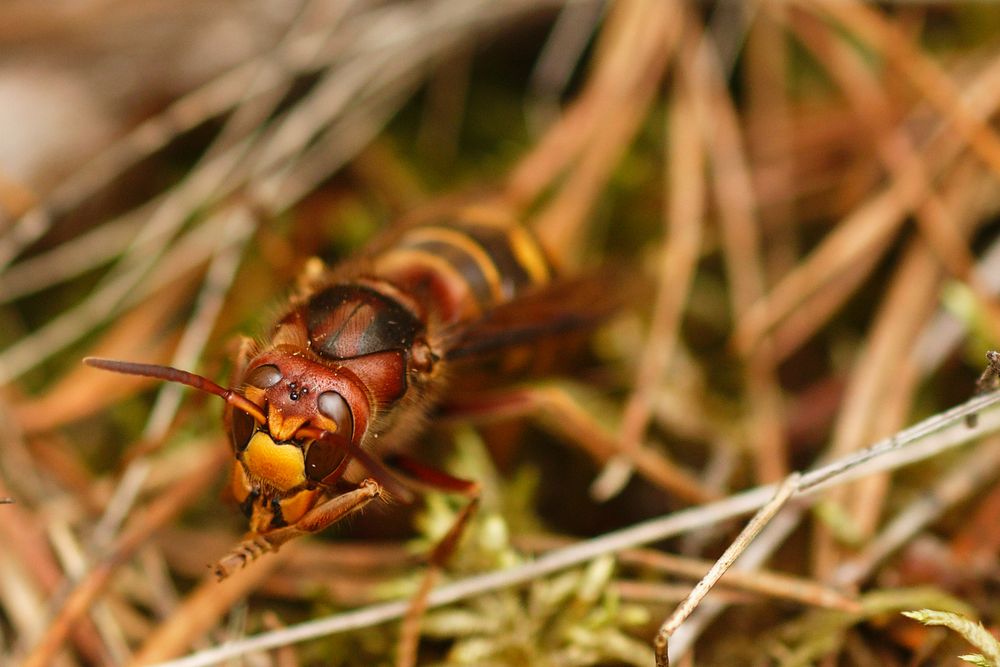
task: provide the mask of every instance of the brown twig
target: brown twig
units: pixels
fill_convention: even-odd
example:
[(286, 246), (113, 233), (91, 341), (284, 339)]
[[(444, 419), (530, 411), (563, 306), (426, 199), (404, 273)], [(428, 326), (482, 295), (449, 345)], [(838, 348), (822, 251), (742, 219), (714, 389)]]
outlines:
[(740, 534), (694, 588), (688, 596), (662, 624), (654, 641), (654, 648), (656, 652), (656, 662), (658, 667), (669, 667), (668, 648), (668, 639), (693, 611), (743, 552), (756, 536), (799, 490), (801, 478), (799, 474), (792, 474), (778, 488), (773, 498), (758, 511)]

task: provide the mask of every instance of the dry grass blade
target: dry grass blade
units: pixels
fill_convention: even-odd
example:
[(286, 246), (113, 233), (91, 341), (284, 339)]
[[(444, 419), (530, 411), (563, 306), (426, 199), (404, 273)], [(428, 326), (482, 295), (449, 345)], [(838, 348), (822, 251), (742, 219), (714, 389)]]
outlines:
[[(660, 251), (660, 270), (649, 333), (639, 359), (637, 375), (632, 393), (624, 407), (620, 432), (620, 446), (624, 452), (634, 452), (641, 447), (651, 417), (654, 394), (671, 359), (677, 342), (684, 305), (688, 298), (695, 267), (701, 252), (704, 202), (703, 149), (695, 124), (695, 114), (690, 96), (679, 84), (675, 84), (669, 130), (669, 155), (665, 188), (669, 193), (669, 206), (664, 208), (665, 232)], [(630, 466), (625, 457), (619, 456), (610, 461), (591, 487), (596, 498), (607, 499), (622, 489), (627, 479)]]
[[(579, 133), (578, 155), (559, 144), (553, 144), (558, 151), (556, 167), (567, 167), (567, 173), (549, 203), (534, 217), (533, 226), (546, 249), (564, 265), (579, 264), (581, 228), (599, 195), (605, 188), (613, 169), (634, 137), (657, 91), (657, 86), (680, 36), (681, 18), (678, 5), (640, 0), (628, 0), (617, 4), (606, 29), (607, 41), (601, 44), (606, 51), (602, 63), (608, 68), (594, 78), (596, 105), (591, 109), (586, 96), (575, 104), (576, 112), (592, 114), (586, 121), (593, 134)], [(544, 140), (535, 154), (525, 159), (513, 178), (508, 194), (516, 204), (526, 204), (556, 177), (556, 172), (539, 169), (540, 174), (534, 174), (535, 163), (546, 159), (549, 142)], [(561, 125), (547, 135), (548, 140), (558, 141), (576, 118), (571, 112)], [(528, 188), (517, 182), (524, 173), (539, 180)], [(607, 93), (596, 88), (606, 76), (615, 78), (607, 83), (614, 87)]]
[[(25, 433), (45, 432), (105, 408), (135, 391), (136, 387), (149, 383), (141, 379), (124, 379), (94, 374), (81, 365), (73, 369), (43, 394), (14, 404), (13, 410)], [(117, 321), (93, 348), (94, 355), (104, 357), (116, 354), (131, 358), (142, 356), (151, 361), (165, 361), (173, 342), (170, 338), (152, 345), (143, 342), (153, 340), (171, 317), (187, 300), (187, 289), (164, 292), (160, 298), (146, 300)], [(81, 392), (80, 387), (87, 387), (89, 391)]]
[[(875, 432), (877, 426), (889, 426), (889, 432), (895, 429), (883, 419), (886, 413), (901, 419), (909, 410), (909, 400), (915, 388), (914, 382), (901, 381), (900, 368), (906, 364), (907, 347), (905, 341), (914, 339), (931, 315), (932, 295), (939, 285), (941, 274), (934, 257), (920, 240), (913, 242), (893, 279), (869, 339), (870, 346), (860, 358), (846, 390), (844, 405), (834, 431), (828, 456), (836, 459), (859, 447), (870, 437), (883, 434)], [(852, 504), (850, 511), (867, 513), (866, 519), (852, 512), (862, 531), (870, 531), (878, 516), (881, 503), (876, 501), (870, 506)], [(867, 495), (859, 487), (848, 491), (839, 491), (831, 496), (835, 502), (845, 502), (850, 497), (858, 498)], [(878, 398), (892, 393), (895, 399), (901, 399), (903, 407), (890, 411)], [(828, 533), (826, 546), (817, 546), (817, 559), (834, 554)], [(825, 562), (817, 567), (822, 575), (831, 565)]]
[[(688, 54), (684, 61), (702, 122), (702, 132), (711, 157), (713, 181), (721, 229), (721, 241), (725, 259), (733, 320), (737, 322), (764, 293), (764, 272), (760, 249), (761, 241), (756, 214), (756, 202), (735, 110), (731, 98), (726, 90), (711, 42), (692, 26), (689, 36)], [(771, 356), (769, 341), (763, 340), (753, 350), (743, 350), (745, 357), (744, 381), (748, 408), (748, 434), (756, 459), (758, 480), (768, 482), (782, 478), (788, 471), (785, 438), (782, 427), (782, 398)]]
[(108, 554), (88, 572), (83, 580), (79, 582), (63, 603), (56, 617), (48, 627), (44, 635), (35, 645), (21, 664), (39, 667), (50, 664), (68, 634), (109, 583), (116, 569), (133, 553), (161, 526), (194, 500), (202, 489), (209, 484), (217, 473), (224, 459), (224, 451), (220, 448), (208, 449), (200, 469), (179, 484), (175, 485), (150, 504), (147, 510), (133, 519), (133, 524), (111, 547)]
[[(921, 173), (925, 171), (930, 178), (948, 169), (960, 153), (960, 147), (937, 130), (921, 152), (921, 161), (914, 161), (885, 189), (851, 212), (810, 255), (778, 283), (763, 300), (754, 305), (737, 325), (733, 336), (734, 344), (740, 349), (749, 349), (756, 345), (762, 335), (792, 313), (824, 285), (853, 272), (859, 260), (875, 249), (887, 247), (887, 242), (903, 223), (905, 214), (921, 202), (928, 191), (921, 188)], [(1000, 102), (997, 96), (1000, 67), (994, 59), (964, 89), (965, 98), (979, 118), (987, 117)]]
[(61, 283), (103, 265), (119, 255), (136, 235), (140, 221), (136, 216), (104, 224), (72, 241), (60, 245), (47, 252), (22, 261), (4, 271), (4, 281), (0, 288), (0, 301), (12, 301)]
[[(221, 238), (225, 240), (210, 265), (189, 322), (181, 337), (171, 362), (176, 367), (193, 367), (215, 325), (225, 297), (232, 285), (241, 256), (255, 226), (255, 221), (247, 210), (237, 207), (227, 213), (227, 220), (221, 227)], [(130, 462), (93, 533), (92, 542), (98, 553), (111, 542), (119, 526), (130, 511), (148, 472), (149, 464), (139, 457)], [(144, 441), (160, 441), (166, 434), (181, 402), (181, 388), (175, 384), (161, 387), (141, 436)]]
[(573, 196), (583, 196), (590, 204), (636, 131), (640, 119), (651, 103), (659, 80), (678, 37), (680, 24), (677, 4), (630, 0), (616, 5), (600, 35), (598, 64), (585, 89), (531, 152), (520, 161), (507, 180), (506, 197), (516, 209), (524, 209), (539, 199), (563, 176), (571, 181), (561, 188), (561, 200), (550, 204), (535, 223), (539, 235), (555, 258), (572, 258), (580, 250), (571, 243), (587, 207), (574, 200)]
[[(720, 581), (721, 586), (735, 588), (810, 605), (845, 611), (857, 611), (858, 605), (856, 600), (831, 587), (820, 585), (811, 580), (795, 578), (760, 570), (748, 573), (733, 569), (726, 573), (724, 581)], [(662, 568), (665, 572), (675, 572), (698, 578), (704, 577), (713, 564), (706, 561), (693, 562), (668, 556), (671, 560), (661, 563), (659, 558), (665, 555), (657, 553), (657, 558), (636, 560), (643, 563)], [(622, 562), (630, 562), (632, 559), (628, 551), (622, 554)]]
[(858, 37), (873, 45), (918, 88), (928, 101), (936, 106), (953, 123), (969, 150), (977, 154), (994, 173), (1000, 176), (1000, 137), (978, 114), (967, 106), (954, 82), (948, 75), (920, 50), (914, 47), (909, 37), (891, 24), (877, 11), (856, 0), (807, 0), (806, 4), (812, 6), (834, 18)]
[(545, 127), (558, 117), (560, 96), (565, 93), (571, 77), (600, 22), (606, 6), (599, 1), (570, 3), (563, 8), (539, 56), (531, 76), (531, 85), (534, 95), (527, 112), (529, 120), (540, 135)]
[[(0, 532), (9, 548), (4, 554), (4, 578), (15, 577), (17, 586), (11, 586), (7, 581), (3, 587), (4, 604), (10, 608), (15, 615), (11, 622), (21, 636), (19, 650), (26, 650), (30, 642), (38, 641), (44, 632), (48, 612), (46, 600), (59, 593), (61, 573), (58, 563), (40, 528), (36, 526), (25, 510), (18, 509), (13, 498), (5, 497), (6, 502), (15, 506), (4, 509), (4, 521), (0, 523)], [(74, 645), (91, 660), (99, 660), (103, 653), (92, 623), (88, 619), (75, 626), (72, 635)], [(16, 604), (11, 604), (11, 595), (16, 595)]]
[(922, 182), (921, 188), (927, 191), (925, 198), (916, 208), (917, 220), (929, 246), (947, 270), (956, 278), (968, 282), (994, 327), (1000, 326), (1000, 313), (993, 304), (989, 291), (972, 271), (974, 260), (966, 240), (967, 232), (959, 227), (956, 217), (936, 193), (925, 169), (921, 167), (921, 157), (910, 139), (904, 126), (892, 127), (892, 110), (887, 96), (880, 91), (879, 83), (856, 51), (849, 48), (844, 41), (808, 18), (795, 16), (792, 24), (799, 34), (800, 42), (810, 49), (828, 69), (848, 96), (875, 143), (878, 155), (894, 178), (901, 178), (912, 164)]
[[(136, 287), (145, 281), (146, 285), (153, 285), (157, 282), (149, 273), (160, 265), (176, 271), (180, 263), (171, 261), (164, 241), (172, 236), (193, 210), (214, 197), (224, 180), (243, 156), (243, 152), (233, 152), (224, 160), (214, 162), (195, 174), (186, 183), (166, 196), (116, 265), (116, 269), (106, 276), (85, 300), (66, 310), (28, 337), (0, 352), (0, 382), (8, 381), (22, 374), (91, 331), (137, 297)], [(205, 222), (195, 229), (216, 238), (215, 231)], [(193, 231), (186, 235), (191, 238)]]
[(543, 427), (575, 444), (595, 460), (613, 470), (624, 464), (628, 468), (634, 467), (639, 473), (677, 498), (692, 502), (702, 502), (715, 496), (697, 478), (656, 451), (648, 448), (639, 448), (631, 451), (623, 450), (618, 439), (597, 421), (568, 394), (557, 387), (539, 387), (528, 390), (504, 392), (502, 412), (493, 412), (493, 418), (535, 414)]
[(869, 576), (878, 564), (951, 507), (966, 499), (970, 495), (995, 479), (1000, 471), (1000, 443), (992, 437), (984, 441), (970, 452), (930, 489), (891, 519), (859, 554), (842, 563), (831, 578), (840, 586), (856, 585)]
[(134, 665), (146, 665), (167, 660), (182, 653), (193, 641), (207, 634), (232, 607), (295, 554), (297, 544), (292, 543), (257, 567), (244, 569), (222, 582), (218, 581), (214, 574), (208, 574), (199, 585), (171, 615), (169, 621), (160, 625), (145, 641), (130, 663)]
[[(856, 598), (842, 593), (836, 589), (810, 580), (759, 569), (747, 572), (734, 568), (727, 572), (724, 581), (720, 581), (720, 588), (735, 588), (751, 593), (776, 597), (815, 606), (851, 612), (859, 610)], [(683, 578), (702, 579), (715, 563), (706, 560), (684, 557), (649, 549), (622, 550), (618, 555), (620, 565), (636, 569), (657, 571)], [(516, 540), (518, 545), (530, 550), (545, 552), (571, 544), (572, 540), (547, 536), (528, 536)], [(684, 594), (677, 599), (679, 603), (690, 591), (680, 586), (673, 586), (669, 590), (683, 590)], [(655, 595), (656, 588), (650, 588), (650, 594)]]

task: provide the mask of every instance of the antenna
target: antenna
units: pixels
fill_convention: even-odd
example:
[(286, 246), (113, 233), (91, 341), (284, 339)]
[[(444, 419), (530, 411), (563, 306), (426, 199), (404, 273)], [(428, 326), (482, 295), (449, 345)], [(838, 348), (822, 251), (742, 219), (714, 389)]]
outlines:
[(88, 366), (117, 373), (150, 377), (165, 381), (183, 384), (204, 392), (219, 396), (230, 405), (249, 413), (259, 424), (265, 424), (267, 419), (260, 407), (241, 394), (231, 389), (224, 388), (209, 379), (199, 375), (168, 366), (130, 362), (92, 357), (87, 357), (82, 361)]

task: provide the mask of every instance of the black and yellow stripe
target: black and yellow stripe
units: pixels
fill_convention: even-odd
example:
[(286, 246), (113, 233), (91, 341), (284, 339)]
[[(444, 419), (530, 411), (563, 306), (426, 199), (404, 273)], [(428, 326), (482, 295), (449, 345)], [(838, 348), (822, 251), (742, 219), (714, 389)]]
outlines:
[(549, 283), (553, 276), (553, 269), (544, 252), (528, 230), (518, 224), (501, 219), (492, 219), (471, 211), (466, 214), (426, 224), (417, 225), (405, 231), (392, 247), (382, 252), (376, 259), (377, 271), (403, 282), (402, 288), (406, 290), (406, 283), (431, 283), (438, 302), (428, 304), (448, 320), (459, 320), (477, 316), (493, 308)]

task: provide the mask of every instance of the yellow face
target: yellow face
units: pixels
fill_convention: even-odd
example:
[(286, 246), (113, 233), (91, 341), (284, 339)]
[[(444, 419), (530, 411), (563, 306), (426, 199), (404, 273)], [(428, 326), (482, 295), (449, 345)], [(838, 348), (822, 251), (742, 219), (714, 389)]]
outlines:
[(250, 478), (257, 480), (265, 480), (267, 484), (282, 492), (287, 493), (306, 483), (305, 468), (305, 459), (301, 446), (291, 442), (276, 443), (266, 431), (258, 430), (250, 439), (241, 456), (241, 460)]

